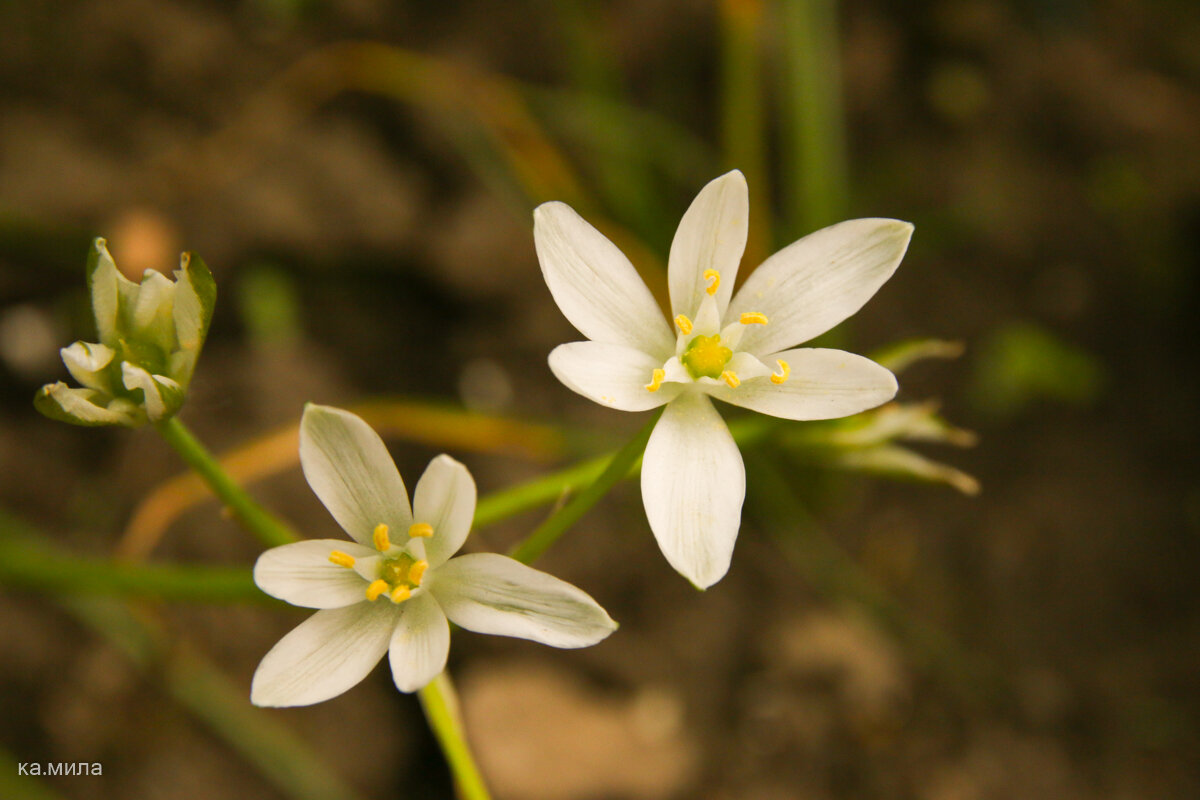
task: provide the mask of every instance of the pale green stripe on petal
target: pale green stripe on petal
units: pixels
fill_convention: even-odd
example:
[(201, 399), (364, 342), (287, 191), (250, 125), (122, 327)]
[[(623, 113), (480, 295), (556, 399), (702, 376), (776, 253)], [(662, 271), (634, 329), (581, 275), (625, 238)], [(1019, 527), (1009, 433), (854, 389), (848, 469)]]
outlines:
[(41, 387), (33, 402), (36, 408), (47, 417), (61, 421), (84, 426), (121, 425), (132, 427), (142, 424), (146, 421), (136, 407), (124, 401), (113, 401), (107, 406), (97, 404), (97, 400), (107, 400), (107, 395), (88, 388), (73, 388), (61, 381)]
[(744, 176), (740, 171), (734, 170), (708, 183), (699, 193), (681, 220), (671, 246), (668, 264), (669, 287), (673, 314), (693, 315), (707, 294), (708, 281), (704, 276), (705, 270), (714, 269), (719, 273), (720, 282), (714, 295), (720, 313), (728, 306), (747, 238), (749, 213), (748, 190)]
[(121, 292), (118, 287), (121, 282), (132, 285), (117, 269), (103, 238), (98, 237), (93, 242), (88, 258), (87, 279), (99, 337), (105, 344), (114, 344), (118, 336), (118, 318)]
[(339, 608), (363, 601), (368, 583), (355, 569), (333, 563), (329, 557), (331, 553), (340, 552), (359, 560), (377, 556), (373, 549), (349, 541), (326, 539), (302, 541), (273, 548), (260, 555), (254, 567), (254, 582), (267, 594), (297, 606), (320, 609)]
[(862, 356), (838, 350), (813, 348), (801, 348), (781, 352), (765, 357), (769, 364), (774, 364), (776, 359), (787, 362), (791, 373), (783, 384), (772, 383), (769, 378), (743, 382), (736, 390), (723, 385), (713, 387), (708, 391), (717, 399), (765, 414), (791, 420), (818, 420), (839, 418), (874, 408), (892, 399), (898, 390), (895, 376), (885, 368)]
[(673, 399), (678, 394), (679, 388), (676, 384), (665, 384), (652, 393), (646, 387), (653, 382), (654, 370), (664, 366), (661, 361), (634, 348), (622, 345), (598, 342), (575, 342), (558, 346), (551, 352), (548, 360), (552, 372), (566, 387), (587, 398), (603, 405), (625, 411), (642, 411), (655, 408)]
[(428, 586), (452, 622), (474, 632), (522, 638), (561, 648), (576, 648), (592, 645), (607, 637), (617, 626), (603, 609), (587, 594), (571, 584), (498, 554), (481, 553), (462, 556), (449, 561), (433, 574)]
[(401, 477), (381, 438), (360, 418), (349, 412), (331, 407), (308, 404), (305, 409), (300, 426), (300, 456), (303, 472), (310, 486), (338, 523), (353, 539), (370, 547), (374, 529), (381, 523), (388, 525), (394, 542), (403, 542), (412, 519), (407, 493)]
[(395, 685), (400, 691), (409, 693), (419, 690), (429, 683), (443, 671), (447, 661), (450, 643), (450, 630), (446, 616), (436, 600), (428, 592), (422, 592), (399, 605), (399, 617), (389, 644), (389, 661)]
[(914, 228), (910, 223), (888, 219), (859, 219), (839, 223), (806, 236), (770, 257), (752, 273), (734, 297), (725, 316), (726, 325), (735, 321), (745, 312), (761, 312), (769, 319), (768, 324), (746, 326), (739, 348), (759, 354), (771, 353), (805, 342), (830, 329), (859, 310), (893, 274), (906, 250)]
[(704, 394), (684, 393), (668, 406), (653, 431), (644, 454), (641, 478), (642, 497), (650, 526), (668, 563), (700, 589), (707, 588), (722, 578), (728, 570), (738, 532), (745, 489), (744, 467), (740, 453), (725, 423)]
[(216, 286), (208, 267), (199, 256), (186, 252), (181, 255), (181, 268), (175, 272), (177, 286), (173, 313), (178, 345), (184, 350), (199, 350), (206, 336), (215, 305)]
[(282, 638), (260, 662), (252, 681), (251, 700), (257, 706), (280, 707), (311, 705), (340, 695), (364, 679), (381, 659), (388, 648), (397, 615), (397, 607), (387, 600), (372, 603), (365, 601), (341, 608), (318, 611)]
[(535, 243), (539, 261), (547, 286), (563, 314), (583, 335), (592, 340), (627, 345), (664, 359), (670, 354), (675, 340), (658, 305), (631, 263), (615, 245), (568, 206), (560, 202), (550, 202), (535, 208)]

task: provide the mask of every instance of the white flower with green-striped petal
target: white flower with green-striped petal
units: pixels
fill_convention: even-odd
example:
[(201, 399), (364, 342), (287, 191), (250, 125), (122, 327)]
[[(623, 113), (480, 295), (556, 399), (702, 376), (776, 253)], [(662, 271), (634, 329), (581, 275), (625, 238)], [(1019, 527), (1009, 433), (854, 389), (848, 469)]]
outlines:
[(727, 572), (739, 526), (745, 487), (744, 467), (738, 448), (709, 398), (791, 420), (829, 419), (854, 414), (891, 400), (898, 387), (890, 371), (861, 356), (830, 349), (793, 347), (823, 333), (856, 312), (894, 272), (905, 252), (913, 229), (910, 223), (887, 219), (854, 219), (818, 231), (779, 251), (756, 269), (734, 296), (733, 287), (747, 238), (748, 192), (743, 174), (733, 171), (707, 184), (682, 218), (670, 250), (667, 275), (675, 332), (630, 262), (614, 244), (562, 202), (545, 203), (535, 210), (535, 243), (544, 278), (563, 314), (589, 341), (559, 345), (549, 356), (551, 370), (567, 387), (601, 404), (626, 411), (643, 411), (667, 404), (645, 450), (641, 479), (643, 500), (650, 526), (671, 566), (702, 589), (714, 584)]
[(594, 645), (616, 629), (616, 624), (590, 596), (568, 583), (495, 553), (469, 554), (450, 559), (466, 541), (475, 511), (476, 487), (465, 466), (443, 454), (432, 461), (417, 484), (410, 509), (407, 490), (381, 438), (359, 417), (337, 408), (308, 405), (302, 418), (300, 448), (302, 468), (311, 487), (352, 541), (310, 540), (276, 547), (260, 555), (254, 570), (255, 581), (264, 592), (298, 606), (321, 609), (283, 638), (261, 661), (252, 682), (251, 701), (259, 706), (293, 706), (313, 704), (337, 696), (360, 682), (387, 652), (395, 685), (403, 692), (417, 691), (443, 671), (448, 655), (450, 635), (448, 619), (466, 630), (528, 639), (564, 649)]
[(216, 292), (212, 275), (197, 255), (183, 252), (174, 282), (155, 270), (147, 270), (139, 285), (120, 274), (102, 238), (96, 238), (88, 255), (87, 278), (99, 343), (76, 342), (60, 351), (68, 371), (81, 386), (74, 389), (61, 381), (42, 387), (35, 398), (35, 406), (46, 416), (75, 424), (136, 426), (165, 419), (175, 414), (181, 406), (211, 321)]

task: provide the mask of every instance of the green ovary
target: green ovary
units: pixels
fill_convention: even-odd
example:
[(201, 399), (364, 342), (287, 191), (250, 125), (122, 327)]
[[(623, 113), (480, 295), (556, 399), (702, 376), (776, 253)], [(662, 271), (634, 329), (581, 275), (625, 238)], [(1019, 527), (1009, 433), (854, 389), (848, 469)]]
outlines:
[(731, 349), (722, 345), (720, 335), (708, 336), (700, 335), (691, 340), (680, 359), (694, 379), (702, 377), (719, 378), (733, 354)]

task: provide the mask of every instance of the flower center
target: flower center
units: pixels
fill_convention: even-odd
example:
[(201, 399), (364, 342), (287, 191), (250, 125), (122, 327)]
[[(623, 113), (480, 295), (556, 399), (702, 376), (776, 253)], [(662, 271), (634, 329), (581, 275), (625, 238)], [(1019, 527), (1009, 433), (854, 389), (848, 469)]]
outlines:
[[(366, 600), (373, 602), (385, 593), (395, 603), (401, 603), (410, 598), (413, 591), (420, 585), (429, 565), (425, 559), (416, 559), (404, 551), (384, 559), (380, 566), (379, 577), (370, 583), (366, 590)], [(380, 523), (373, 531), (373, 543), (382, 555), (392, 548), (387, 524)], [(331, 551), (328, 561), (346, 568), (354, 568), (356, 561), (354, 557), (341, 551)], [(414, 523), (408, 530), (409, 538), (428, 538), (434, 534), (433, 527), (427, 523)]]
[(691, 375), (695, 380), (701, 377), (720, 378), (725, 367), (733, 355), (733, 351), (722, 344), (722, 339), (720, 335), (707, 336), (699, 335), (692, 339), (680, 359)]
[(410, 598), (413, 590), (419, 586), (429, 564), (424, 560), (416, 560), (404, 552), (396, 557), (384, 560), (380, 569), (380, 577), (369, 585), (366, 592), (367, 599), (373, 601), (383, 594), (387, 594), (394, 603), (400, 603)]

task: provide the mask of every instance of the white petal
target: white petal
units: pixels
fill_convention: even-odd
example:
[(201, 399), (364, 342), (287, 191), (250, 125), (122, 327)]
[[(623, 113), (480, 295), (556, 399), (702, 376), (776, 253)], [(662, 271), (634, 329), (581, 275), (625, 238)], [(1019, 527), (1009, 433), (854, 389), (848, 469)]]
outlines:
[(395, 685), (401, 692), (415, 692), (431, 682), (445, 668), (450, 644), (450, 631), (446, 616), (436, 600), (428, 592), (423, 592), (400, 604), (400, 617), (390, 641), (389, 660)]
[(910, 223), (887, 219), (859, 219), (844, 222), (822, 229), (795, 242), (772, 256), (752, 273), (733, 299), (725, 316), (726, 323), (736, 320), (743, 312), (760, 312), (768, 316), (768, 325), (748, 325), (739, 347), (760, 354), (773, 352), (807, 341), (833, 327), (859, 310), (892, 275), (906, 251), (913, 229)]
[(629, 346), (665, 359), (670, 353), (674, 338), (659, 307), (632, 265), (617, 247), (567, 205), (552, 201), (535, 208), (535, 244), (544, 278), (553, 297), (565, 316), (583, 335), (592, 340)]
[(132, 427), (146, 422), (139, 409), (124, 401), (114, 400), (104, 394), (88, 388), (73, 388), (60, 381), (42, 387), (35, 398), (35, 405), (39, 411), (49, 417), (74, 424), (92, 426), (118, 424)]
[(721, 328), (721, 311), (717, 299), (704, 294), (695, 313), (694, 326), (692, 336), (699, 335), (712, 336), (718, 334)]
[[(726, 370), (733, 372), (743, 383), (747, 381), (769, 375), (771, 371), (762, 361), (746, 352), (736, 352), (726, 365)], [(722, 380), (719, 385), (728, 387)]]
[(431, 567), (437, 567), (459, 550), (467, 537), (473, 521), (477, 492), (474, 480), (464, 465), (444, 454), (433, 459), (418, 482), (413, 495), (413, 522), (430, 524), (434, 530), (434, 535), (424, 541), (425, 557)]
[(143, 390), (143, 405), (149, 418), (153, 421), (161, 420), (166, 413), (166, 404), (162, 395), (161, 386), (149, 372), (143, 368), (127, 362), (122, 362), (121, 367), (124, 387), (131, 391), (138, 389)]
[(68, 370), (78, 383), (85, 387), (111, 393), (111, 386), (107, 374), (102, 374), (102, 370), (110, 364), (115, 354), (112, 349), (102, 344), (78, 341), (59, 351)]
[(360, 418), (349, 412), (331, 407), (308, 404), (305, 409), (300, 428), (300, 458), (304, 474), (310, 486), (338, 523), (352, 538), (366, 545), (371, 545), (374, 528), (381, 523), (387, 524), (399, 543), (413, 521), (407, 493), (400, 475), (381, 438)]
[(180, 347), (185, 350), (195, 350), (200, 348), (207, 333), (215, 302), (216, 287), (211, 274), (201, 258), (186, 252), (181, 255), (181, 268), (175, 271), (176, 287), (173, 315), (177, 338)]
[(433, 574), (429, 587), (452, 622), (474, 632), (523, 638), (562, 648), (575, 648), (596, 644), (617, 628), (605, 611), (587, 594), (573, 585), (501, 555), (490, 553), (464, 555), (449, 561)]
[(267, 594), (297, 606), (320, 609), (337, 608), (364, 601), (368, 584), (356, 570), (332, 563), (328, 558), (333, 551), (340, 551), (358, 559), (376, 557), (376, 551), (349, 541), (327, 539), (302, 541), (273, 548), (260, 555), (254, 567), (254, 581)]
[(135, 304), (132, 310), (131, 320), (135, 330), (154, 337), (166, 349), (172, 349), (174, 333), (173, 308), (175, 289), (175, 283), (159, 272), (152, 270), (147, 270), (140, 285)]
[(681, 220), (671, 245), (668, 267), (671, 302), (674, 315), (695, 313), (706, 293), (709, 282), (703, 277), (705, 270), (714, 269), (719, 273), (720, 283), (715, 295), (719, 311), (723, 312), (729, 302), (747, 239), (749, 208), (748, 191), (745, 179), (740, 171), (734, 170), (712, 181), (701, 190)]
[(776, 384), (765, 378), (753, 381), (744, 381), (736, 390), (723, 385), (710, 389), (710, 394), (720, 400), (773, 416), (794, 420), (821, 420), (848, 416), (880, 405), (892, 399), (897, 392), (897, 383), (893, 374), (885, 368), (862, 356), (831, 349), (804, 348), (784, 351), (765, 358), (772, 366), (778, 358), (790, 366), (790, 377), (782, 384)]
[(93, 242), (92, 249), (88, 261), (88, 284), (99, 337), (105, 344), (112, 344), (116, 342), (121, 291), (118, 287), (123, 283), (128, 285), (127, 289), (135, 289), (136, 285), (126, 279), (117, 269), (103, 238), (96, 238)]
[(725, 423), (704, 395), (697, 393), (685, 393), (667, 407), (651, 435), (644, 455), (641, 482), (643, 501), (650, 526), (668, 562), (681, 574), (702, 590), (714, 584), (727, 572), (740, 523), (740, 515), (745, 489), (744, 467), (739, 451)]
[(652, 383), (654, 369), (663, 367), (663, 362), (639, 350), (622, 345), (598, 342), (576, 342), (557, 346), (549, 355), (549, 365), (555, 376), (568, 388), (600, 404), (625, 411), (644, 411), (669, 402), (678, 393), (678, 388), (665, 385), (653, 393), (645, 387)]
[(382, 600), (374, 603), (364, 602), (342, 608), (318, 611), (279, 641), (259, 664), (252, 681), (251, 700), (257, 706), (278, 707), (309, 705), (340, 695), (358, 683), (374, 668), (388, 648), (398, 610), (390, 601)]

